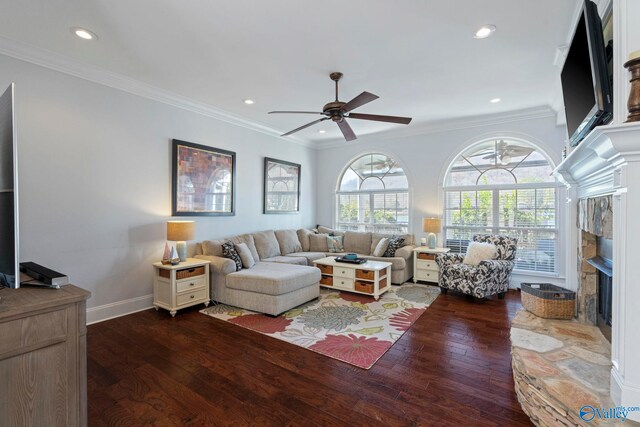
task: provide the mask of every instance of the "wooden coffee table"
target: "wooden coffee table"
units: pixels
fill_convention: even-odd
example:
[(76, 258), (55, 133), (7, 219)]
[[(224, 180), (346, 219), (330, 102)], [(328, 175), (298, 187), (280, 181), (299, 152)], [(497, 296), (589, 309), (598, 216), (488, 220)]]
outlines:
[(369, 295), (373, 296), (377, 301), (380, 295), (389, 290), (391, 283), (391, 267), (392, 263), (388, 262), (374, 261), (368, 261), (362, 264), (353, 264), (335, 261), (335, 257), (327, 257), (313, 261), (316, 266), (321, 270), (322, 276), (319, 286), (345, 291)]

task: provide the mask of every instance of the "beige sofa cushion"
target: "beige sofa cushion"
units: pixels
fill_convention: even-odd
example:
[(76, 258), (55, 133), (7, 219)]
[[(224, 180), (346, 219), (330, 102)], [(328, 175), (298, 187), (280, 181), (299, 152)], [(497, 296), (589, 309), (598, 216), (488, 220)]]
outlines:
[(275, 233), (279, 246), (281, 255), (286, 255), (290, 253), (302, 251), (302, 246), (297, 234), (296, 230), (276, 230)]
[[(296, 253), (292, 253), (287, 255), (287, 256), (292, 257), (303, 257), (307, 259), (307, 265), (313, 265), (313, 261), (323, 258), (327, 256), (324, 252), (298, 252)], [(335, 254), (330, 254), (333, 255), (337, 255)]]
[(235, 244), (245, 243), (249, 249), (250, 252), (256, 263), (260, 260), (259, 255), (256, 248), (254, 238), (252, 234), (242, 234), (244, 235), (233, 236), (230, 240)]
[(347, 252), (354, 252), (360, 254), (368, 255), (371, 254), (371, 246), (372, 232), (358, 232), (346, 231), (344, 238), (344, 250)]
[(253, 233), (253, 236), (258, 255), (261, 260), (263, 259), (281, 255), (280, 250), (279, 244), (274, 231), (272, 230), (265, 231)]
[(324, 252), (324, 253), (328, 252), (328, 242), (327, 240), (328, 234), (314, 234), (309, 236), (310, 240), (310, 251), (313, 252)]
[(226, 285), (228, 288), (271, 295), (281, 295), (310, 286), (317, 285), (321, 276), (320, 270), (314, 267), (291, 265), (273, 262), (260, 262), (250, 269), (245, 269), (226, 275)]
[(303, 257), (291, 256), (274, 256), (276, 257), (265, 258), (260, 261), (267, 262), (274, 262), (287, 264), (302, 265), (307, 266), (307, 259)]
[(243, 268), (251, 268), (256, 262), (248, 247), (246, 243), (242, 242), (234, 245), (237, 253), (240, 257), (242, 264)]
[(307, 252), (310, 250), (310, 243), (309, 236), (315, 234), (312, 230), (304, 229), (300, 229), (296, 231), (298, 238), (302, 248), (302, 251)]
[(206, 240), (202, 242), (203, 255), (210, 256), (216, 256), (223, 257), (222, 248), (222, 244), (228, 240), (226, 239), (218, 239), (214, 240)]

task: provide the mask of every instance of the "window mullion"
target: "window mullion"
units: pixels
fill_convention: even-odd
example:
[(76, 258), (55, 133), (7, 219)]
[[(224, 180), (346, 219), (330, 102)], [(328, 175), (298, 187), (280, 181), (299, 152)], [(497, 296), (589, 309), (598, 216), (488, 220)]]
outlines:
[(500, 217), (499, 212), (500, 214), (499, 195), (499, 190), (494, 189), (492, 192), (492, 228), (493, 234), (497, 234), (500, 226)]

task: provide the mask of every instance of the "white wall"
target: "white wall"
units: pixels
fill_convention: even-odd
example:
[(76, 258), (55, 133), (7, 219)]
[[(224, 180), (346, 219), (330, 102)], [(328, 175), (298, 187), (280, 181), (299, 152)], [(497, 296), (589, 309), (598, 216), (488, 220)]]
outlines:
[[(19, 151), (19, 176), (21, 261), (33, 261), (68, 275), (73, 283), (90, 291), (92, 296), (88, 303), (90, 321), (150, 306), (152, 289), (152, 263), (161, 258), (165, 239), (165, 221), (170, 217), (171, 189), (171, 139), (175, 138), (229, 150), (236, 151), (236, 215), (231, 217), (197, 217), (197, 240), (271, 228), (296, 228), (315, 225), (315, 151), (283, 139), (267, 135), (8, 57), (0, 54), (0, 88), (16, 82), (16, 116)], [(262, 215), (263, 159), (265, 155), (302, 164), (301, 211), (296, 215)]]
[[(494, 137), (513, 137), (527, 140), (535, 144), (547, 153), (555, 164), (559, 164), (566, 137), (566, 126), (556, 126), (555, 115), (550, 112), (548, 116), (500, 123), (499, 118), (493, 117), (489, 119), (493, 124), (482, 126), (467, 127), (461, 122), (456, 130), (455, 124), (448, 126), (449, 130), (391, 139), (383, 137), (361, 137), (358, 142), (320, 150), (318, 156), (318, 169), (322, 171), (317, 178), (317, 219), (320, 224), (333, 225), (335, 215), (335, 198), (334, 194), (340, 174), (352, 160), (368, 152), (380, 152), (388, 155), (401, 163), (408, 177), (410, 185), (410, 232), (415, 234), (416, 238), (423, 237), (421, 226), (422, 218), (426, 216), (442, 216), (443, 204), (442, 182), (447, 169), (456, 156), (468, 146), (482, 139)], [(544, 280), (563, 285), (564, 262), (559, 258), (558, 263), (560, 270), (560, 279), (547, 278)], [(564, 209), (564, 189), (560, 189), (559, 208)], [(564, 229), (564, 214), (558, 212), (560, 230)], [(514, 276), (514, 282), (524, 281), (532, 279), (524, 276)], [(562, 245), (562, 231), (559, 236), (560, 245), (559, 253), (563, 254), (566, 248)], [(438, 240), (442, 243), (441, 233)]]

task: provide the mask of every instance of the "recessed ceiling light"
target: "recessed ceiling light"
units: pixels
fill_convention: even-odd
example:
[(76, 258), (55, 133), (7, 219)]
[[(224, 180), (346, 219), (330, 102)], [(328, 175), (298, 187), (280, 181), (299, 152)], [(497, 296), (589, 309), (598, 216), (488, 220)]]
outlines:
[(490, 102), (496, 104), (494, 103), (499, 103), (501, 100), (501, 98), (494, 98), (490, 100)]
[(70, 31), (78, 37), (83, 39), (86, 40), (96, 40), (99, 38), (96, 34), (89, 30), (81, 27), (72, 27), (71, 26)]
[(250, 105), (254, 104), (254, 101), (251, 99), (247, 99), (243, 100), (244, 103), (248, 105)]
[(480, 28), (475, 32), (474, 37), (474, 38), (478, 39), (482, 39), (486, 38), (490, 36), (496, 31), (496, 27), (493, 25), (485, 25)]
[(321, 129), (317, 131), (319, 132), (317, 133), (323, 134), (327, 131), (323, 129)]

